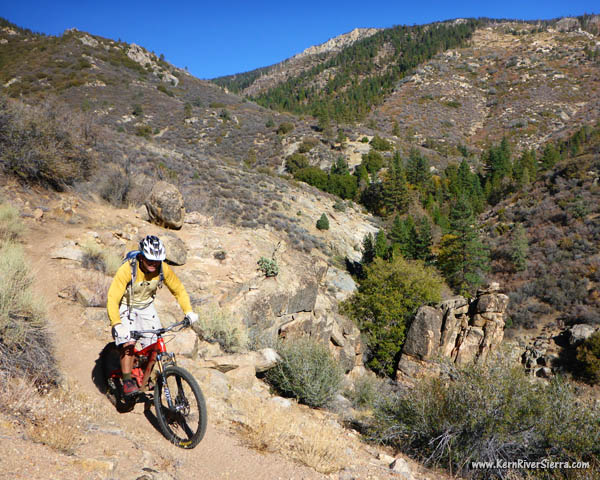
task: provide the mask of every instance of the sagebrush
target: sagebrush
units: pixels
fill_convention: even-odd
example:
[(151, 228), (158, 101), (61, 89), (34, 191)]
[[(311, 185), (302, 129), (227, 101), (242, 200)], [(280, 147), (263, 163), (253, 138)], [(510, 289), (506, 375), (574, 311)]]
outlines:
[(270, 384), (283, 395), (294, 397), (300, 402), (313, 407), (322, 407), (329, 403), (340, 390), (343, 378), (343, 370), (326, 346), (309, 338), (296, 339), (280, 342), (276, 348), (282, 359), (276, 366), (268, 371), (266, 377)]
[(565, 379), (558, 377), (547, 383), (536, 382), (526, 375), (521, 367), (500, 360), (486, 365), (451, 370), (450, 379), (434, 378), (420, 381), (414, 389), (383, 399), (377, 406), (371, 438), (393, 445), (428, 465), (440, 466), (470, 478), (506, 478), (508, 471), (499, 469), (472, 470), (471, 461), (489, 461), (495, 465), (497, 460), (513, 461), (520, 459), (534, 462), (543, 460), (561, 462), (588, 461), (591, 466), (589, 470), (512, 470), (510, 478), (579, 478), (598, 469), (600, 449), (600, 408), (577, 397), (575, 391)]
[(15, 377), (26, 376), (32, 379), (37, 383), (54, 383), (57, 379), (57, 365), (53, 354), (44, 311), (40, 301), (32, 290), (32, 277), (26, 264), (23, 251), (20, 245), (5, 241), (0, 244), (0, 271), (2, 271), (2, 287), (0, 291), (0, 371)]
[(194, 324), (194, 328), (205, 340), (218, 343), (225, 352), (232, 353), (242, 351), (247, 349), (249, 343), (248, 328), (243, 322), (241, 318), (235, 316), (227, 310), (222, 309), (216, 305), (210, 305), (202, 308), (198, 311), (199, 317), (198, 321)]

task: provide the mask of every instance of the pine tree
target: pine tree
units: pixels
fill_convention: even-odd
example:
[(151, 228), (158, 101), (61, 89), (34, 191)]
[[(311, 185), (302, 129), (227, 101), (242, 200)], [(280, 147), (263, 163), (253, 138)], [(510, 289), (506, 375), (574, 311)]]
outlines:
[(329, 230), (330, 224), (329, 226), (329, 221), (327, 215), (323, 213), (316, 223), (316, 228), (320, 230)]
[(390, 234), (390, 238), (392, 243), (392, 250), (395, 252), (399, 252), (405, 259), (414, 259), (416, 255), (415, 248), (417, 241), (417, 233), (413, 218), (409, 216), (404, 220), (400, 220), (400, 218), (397, 214)]
[(374, 241), (372, 233), (367, 233), (363, 239), (362, 250), (362, 256), (361, 261), (362, 265), (367, 265), (373, 262), (376, 255), (375, 250)]
[(523, 226), (519, 223), (514, 228), (512, 234), (511, 250), (510, 252), (512, 261), (516, 271), (523, 271), (527, 269), (527, 260), (529, 248), (526, 232)]
[(348, 165), (344, 157), (343, 156), (339, 156), (334, 163), (331, 168), (331, 174), (343, 175), (347, 175), (349, 174), (349, 170)]
[(433, 257), (431, 249), (433, 243), (433, 239), (431, 227), (427, 217), (423, 216), (419, 221), (414, 232), (416, 233), (414, 243), (414, 259), (422, 260), (429, 264)]
[(384, 259), (388, 259), (388, 248), (387, 239), (384, 230), (380, 229), (377, 233), (375, 239), (375, 253), (376, 257)]
[(560, 159), (560, 154), (553, 143), (548, 143), (545, 147), (541, 159), (541, 164), (544, 169), (549, 169), (553, 167)]
[(386, 213), (391, 214), (395, 212), (405, 213), (409, 205), (409, 199), (408, 188), (400, 154), (396, 151), (391, 160), (386, 177), (383, 183), (383, 188), (384, 202), (386, 209)]
[(417, 149), (413, 148), (410, 152), (406, 167), (406, 177), (409, 183), (418, 186), (424, 186), (430, 178), (429, 163), (426, 157), (422, 156)]
[(473, 290), (483, 282), (482, 274), (489, 269), (489, 260), (487, 250), (481, 242), (474, 225), (475, 221), (472, 210), (468, 202), (464, 197), (460, 197), (452, 207), (450, 214), (450, 233), (442, 237), (437, 263), (448, 283), (454, 290), (469, 297)]

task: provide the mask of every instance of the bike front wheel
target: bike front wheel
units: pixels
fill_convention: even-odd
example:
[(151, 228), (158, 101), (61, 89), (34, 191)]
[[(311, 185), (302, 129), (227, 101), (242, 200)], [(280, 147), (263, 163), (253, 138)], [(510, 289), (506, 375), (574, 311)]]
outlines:
[[(159, 375), (154, 392), (154, 404), (159, 427), (166, 438), (179, 447), (189, 449), (194, 448), (202, 439), (205, 433), (207, 425), (207, 412), (204, 398), (199, 386), (194, 378), (188, 371), (176, 366), (168, 366), (164, 372), (164, 376)], [(169, 406), (168, 397), (170, 397), (172, 406)]]

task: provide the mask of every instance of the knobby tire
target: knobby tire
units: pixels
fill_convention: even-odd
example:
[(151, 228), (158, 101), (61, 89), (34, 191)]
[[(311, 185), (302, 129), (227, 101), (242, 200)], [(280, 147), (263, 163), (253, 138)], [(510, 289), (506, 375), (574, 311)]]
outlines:
[(154, 404), (159, 427), (166, 438), (179, 447), (187, 449), (192, 449), (201, 441), (205, 433), (207, 425), (207, 412), (204, 398), (199, 386), (193, 376), (183, 368), (175, 366), (170, 366), (165, 369), (164, 376), (169, 387), (170, 394), (175, 405), (182, 408), (177, 412), (168, 407), (162, 376), (158, 376), (154, 392)]

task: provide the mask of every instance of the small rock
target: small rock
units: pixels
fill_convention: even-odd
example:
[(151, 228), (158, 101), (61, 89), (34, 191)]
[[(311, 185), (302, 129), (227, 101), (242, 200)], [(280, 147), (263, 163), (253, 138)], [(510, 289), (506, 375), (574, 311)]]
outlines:
[(391, 465), (395, 460), (395, 458), (387, 454), (380, 452), (377, 456), (378, 460), (379, 460), (387, 464), (387, 465)]
[(412, 480), (413, 476), (410, 467), (406, 461), (402, 458), (396, 458), (390, 465), (390, 469), (401, 476), (404, 480)]
[(269, 399), (268, 402), (273, 404), (281, 408), (290, 408), (292, 405), (292, 400), (288, 399), (282, 397), (276, 396)]
[(97, 307), (101, 306), (99, 303), (96, 292), (92, 291), (92, 290), (85, 286), (78, 287), (76, 292), (75, 297), (78, 302), (85, 307)]
[(80, 262), (83, 260), (83, 252), (78, 248), (74, 246), (64, 246), (64, 247), (54, 250), (50, 254), (51, 259), (65, 259), (72, 260)]
[(41, 220), (44, 214), (43, 210), (39, 208), (36, 208), (33, 213), (33, 216), (35, 220)]
[(540, 378), (548, 378), (552, 377), (552, 372), (551, 368), (547, 367), (541, 367), (543, 368), (539, 368), (536, 372), (535, 375)]

